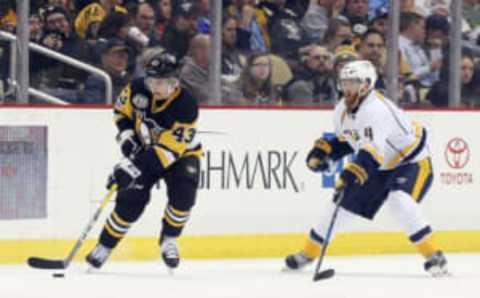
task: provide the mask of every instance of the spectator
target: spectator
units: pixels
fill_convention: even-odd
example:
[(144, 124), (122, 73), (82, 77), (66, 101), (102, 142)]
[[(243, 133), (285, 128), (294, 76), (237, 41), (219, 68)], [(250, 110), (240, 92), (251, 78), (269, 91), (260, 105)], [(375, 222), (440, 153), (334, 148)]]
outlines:
[(310, 0), (308, 8), (301, 22), (301, 26), (302, 26), (306, 33), (307, 39), (311, 42), (322, 43), (326, 39), (325, 35), (329, 26), (330, 19), (335, 19), (339, 14), (343, 10), (345, 2), (344, 0)]
[(224, 104), (229, 105), (279, 105), (282, 103), (279, 99), (278, 88), (272, 84), (272, 64), (268, 54), (264, 53), (262, 54), (254, 54), (249, 57), (247, 64), (239, 79), (232, 83), (224, 86), (222, 99)]
[(245, 64), (245, 58), (236, 47), (237, 39), (237, 22), (235, 18), (230, 16), (227, 16), (223, 18), (222, 27), (222, 75), (226, 75), (235, 77), (239, 77)]
[(400, 28), (399, 48), (408, 63), (411, 67), (413, 73), (424, 87), (431, 87), (434, 82), (438, 79), (438, 71), (442, 65), (442, 59), (437, 59), (430, 62), (423, 47), (425, 44), (425, 18), (422, 16), (415, 13), (402, 13)]
[[(243, 34), (249, 34), (250, 45), (248, 50), (252, 53), (257, 53), (264, 52), (270, 49), (270, 37), (266, 23), (267, 22), (262, 13), (258, 13), (254, 5), (256, 1), (252, 0), (235, 0), (234, 3), (227, 8), (228, 13), (236, 18), (238, 22), (238, 28), (244, 32)], [(263, 20), (258, 20), (258, 17), (263, 17)]]
[(480, 1), (478, 0), (464, 0), (463, 3), (463, 14), (464, 18), (472, 28), (475, 28), (480, 26)]
[(84, 7), (79, 13), (75, 20), (74, 24), (76, 32), (80, 38), (85, 39), (96, 39), (98, 36), (98, 30), (101, 23), (108, 13), (112, 12), (127, 13), (127, 10), (123, 7), (119, 6), (122, 4), (123, 0), (99, 0), (98, 3), (96, 2), (90, 4)]
[[(73, 30), (70, 17), (68, 13), (63, 7), (57, 6), (48, 6), (43, 14), (45, 26), (45, 31), (41, 41), (41, 44), (51, 49), (84, 62), (90, 62), (92, 59), (91, 49), (88, 44), (78, 38)], [(74, 67), (64, 64), (41, 55), (36, 56), (32, 56), (32, 60), (37, 62), (31, 70), (33, 75), (32, 83), (35, 84), (35, 80), (44, 89), (54, 95), (70, 101), (75, 102), (78, 89), (80, 86), (79, 82), (84, 82), (87, 75), (85, 72)]]
[[(480, 73), (478, 68), (475, 64), (473, 57), (464, 54), (462, 58), (461, 67), (461, 83), (462, 87), (461, 94), (461, 105), (469, 107), (480, 107)], [(447, 76), (434, 84), (426, 96), (428, 101), (433, 105), (439, 107), (448, 107), (448, 89), (449, 85)]]
[(155, 25), (154, 32), (154, 40), (161, 41), (164, 35), (167, 25), (171, 22), (173, 9), (172, 0), (157, 0), (154, 6), (155, 11), (157, 16), (157, 21)]
[(9, 0), (3, 0), (5, 1), (0, 1), (0, 30), (8, 31), (9, 32), (13, 32), (15, 31), (16, 23), (16, 13), (15, 13), (13, 1)]
[(199, 13), (197, 27), (197, 31), (200, 33), (205, 34), (209, 34), (210, 32), (210, 20), (209, 16), (210, 12), (210, 0), (198, 0), (197, 4)]
[(338, 95), (333, 68), (333, 54), (328, 51), (324, 46), (316, 46), (311, 48), (305, 64), (304, 70), (283, 87), (283, 97), (285, 104), (292, 105), (308, 105), (331, 104), (335, 103), (338, 99)]
[(153, 44), (153, 46), (159, 45), (165, 48), (169, 52), (175, 55), (178, 60), (181, 60), (187, 53), (189, 49), (191, 39), (197, 34), (197, 12), (194, 5), (186, 1), (183, 5), (179, 5), (175, 11), (173, 20), (167, 27), (163, 38), (159, 44)]
[(343, 13), (348, 19), (352, 25), (352, 28), (358, 24), (363, 25), (366, 27), (368, 24), (368, 0), (347, 0), (346, 3), (345, 9)]
[(185, 58), (185, 62), (180, 72), (180, 82), (183, 87), (188, 90), (199, 103), (208, 103), (210, 99), (209, 76), (210, 39), (209, 35), (199, 34), (192, 39), (189, 54), (189, 56)]
[(382, 59), (385, 54), (386, 46), (385, 48), (386, 42), (385, 37), (379, 32), (372, 29), (366, 32), (363, 37), (358, 47), (361, 59), (365, 60), (369, 60), (375, 67), (377, 71), (378, 77), (375, 87), (377, 89), (386, 90), (385, 76), (384, 75), (385, 66)]
[(154, 9), (148, 2), (144, 2), (137, 5), (133, 6), (133, 11), (129, 11), (133, 17), (133, 25), (137, 27), (142, 33), (150, 39), (154, 37), (154, 28), (156, 19)]
[(342, 16), (332, 19), (329, 24), (328, 29), (325, 35), (324, 41), (322, 44), (326, 46), (329, 51), (334, 52), (337, 47), (343, 44), (351, 43), (353, 38), (353, 34), (351, 26), (349, 20)]
[(37, 14), (32, 14), (29, 18), (29, 23), (30, 41), (38, 43), (40, 40), (43, 34), (43, 29), (44, 25), (42, 20), (40, 16)]
[(373, 29), (381, 33), (382, 35), (386, 37), (388, 33), (388, 9), (386, 8), (379, 8), (371, 15), (369, 23), (369, 28)]
[(98, 33), (98, 37), (103, 39), (107, 39), (116, 38), (121, 39), (125, 41), (128, 39), (129, 29), (130, 31), (131, 26), (128, 15), (124, 13), (111, 12), (103, 19), (99, 27)]
[[(113, 89), (113, 99), (117, 98), (122, 89), (128, 81), (129, 77), (127, 70), (128, 62), (131, 51), (123, 40), (114, 38), (109, 40), (100, 40), (97, 44), (97, 48), (101, 62), (100, 67), (108, 73), (112, 79)], [(84, 97), (82, 101), (83, 103), (94, 104), (99, 104), (106, 103), (105, 87), (104, 80), (100, 77), (96, 75), (90, 75), (86, 80)]]

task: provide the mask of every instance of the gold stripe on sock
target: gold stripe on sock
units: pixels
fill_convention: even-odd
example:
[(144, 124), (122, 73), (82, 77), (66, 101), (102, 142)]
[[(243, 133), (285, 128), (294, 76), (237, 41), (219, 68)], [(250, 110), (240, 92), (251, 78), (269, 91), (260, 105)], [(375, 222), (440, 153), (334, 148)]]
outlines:
[(415, 244), (415, 245), (417, 249), (424, 257), (428, 258), (435, 254), (438, 250), (438, 249), (435, 244), (434, 241), (433, 237), (430, 235), (420, 242)]
[(320, 254), (320, 249), (321, 249), (320, 245), (308, 238), (305, 243), (304, 250), (304, 254), (308, 257), (312, 259), (313, 259), (319, 256)]

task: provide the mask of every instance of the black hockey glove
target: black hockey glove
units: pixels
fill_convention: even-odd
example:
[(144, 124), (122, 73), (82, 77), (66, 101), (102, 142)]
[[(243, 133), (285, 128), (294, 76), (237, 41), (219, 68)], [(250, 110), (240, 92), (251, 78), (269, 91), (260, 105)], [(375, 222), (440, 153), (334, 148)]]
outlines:
[(141, 143), (137, 136), (136, 136), (134, 131), (132, 129), (128, 129), (119, 133), (116, 138), (117, 141), (120, 146), (122, 153), (126, 158), (133, 159), (136, 154), (142, 149)]
[(132, 161), (128, 159), (124, 159), (115, 166), (112, 174), (109, 176), (107, 184), (107, 189), (110, 189), (113, 184), (118, 184), (118, 190), (133, 189), (140, 190), (144, 188), (143, 182), (142, 172), (138, 167), (134, 165)]
[(308, 168), (314, 172), (321, 172), (325, 171), (329, 169), (329, 163), (330, 159), (328, 155), (331, 153), (331, 147), (323, 138), (319, 138), (321, 139), (316, 140), (313, 149), (311, 149), (307, 156), (306, 163)]

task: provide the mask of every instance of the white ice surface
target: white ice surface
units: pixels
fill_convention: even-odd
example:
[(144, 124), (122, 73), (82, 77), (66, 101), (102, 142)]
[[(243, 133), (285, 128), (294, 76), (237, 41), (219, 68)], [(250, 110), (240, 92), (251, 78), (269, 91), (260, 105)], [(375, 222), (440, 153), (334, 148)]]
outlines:
[(423, 260), (417, 255), (335, 257), (327, 256), (324, 268), (335, 268), (336, 274), (333, 278), (315, 283), (311, 281), (314, 265), (301, 272), (282, 272), (283, 263), (282, 259), (234, 260), (211, 260), (203, 261), (184, 260), (173, 276), (168, 275), (164, 266), (159, 262), (108, 263), (101, 271), (93, 274), (85, 274), (86, 264), (74, 263), (66, 272), (65, 278), (52, 278), (52, 272), (32, 269), (25, 265), (13, 266), (0, 265), (0, 298), (145, 298), (149, 297), (204, 298), (248, 298), (252, 297), (293, 298), (427, 298), (480, 298), (480, 254), (448, 254), (449, 267), (454, 276), (448, 278), (432, 279), (423, 270)]

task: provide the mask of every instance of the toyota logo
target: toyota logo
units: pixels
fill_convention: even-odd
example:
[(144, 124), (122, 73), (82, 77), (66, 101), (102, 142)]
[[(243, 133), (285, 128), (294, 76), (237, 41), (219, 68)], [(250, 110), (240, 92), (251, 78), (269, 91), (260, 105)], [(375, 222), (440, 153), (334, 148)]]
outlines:
[(458, 138), (452, 138), (448, 143), (446, 147), (445, 154), (445, 158), (449, 166), (454, 169), (462, 169), (468, 164), (470, 156), (470, 152), (469, 147), (465, 140)]

